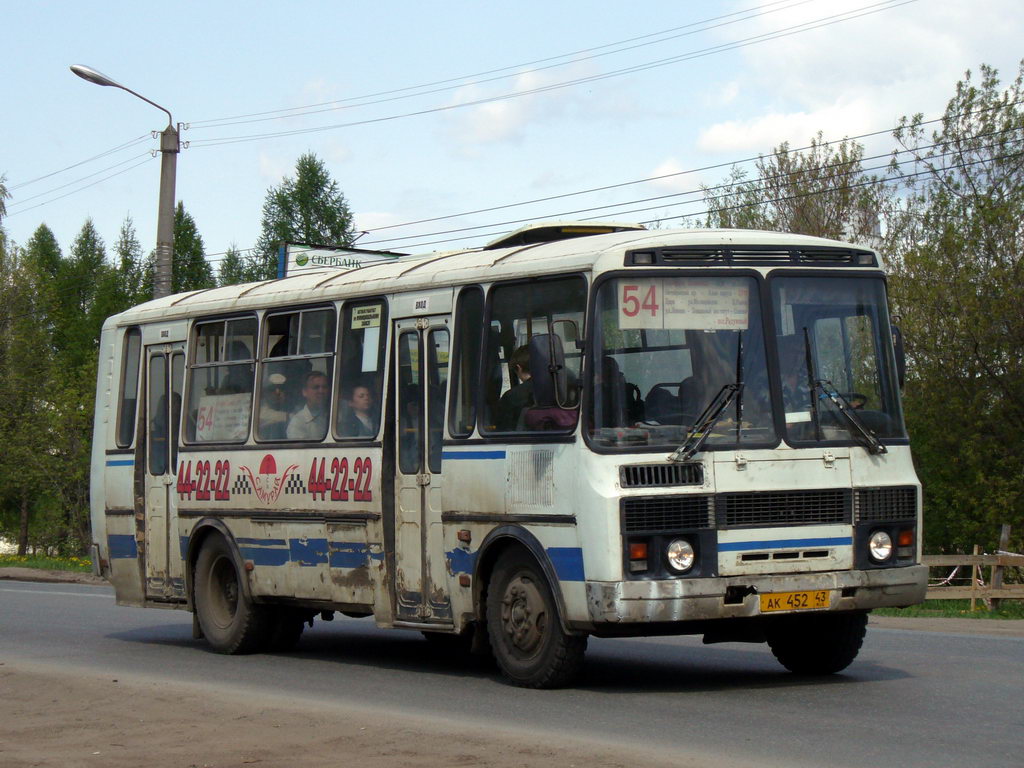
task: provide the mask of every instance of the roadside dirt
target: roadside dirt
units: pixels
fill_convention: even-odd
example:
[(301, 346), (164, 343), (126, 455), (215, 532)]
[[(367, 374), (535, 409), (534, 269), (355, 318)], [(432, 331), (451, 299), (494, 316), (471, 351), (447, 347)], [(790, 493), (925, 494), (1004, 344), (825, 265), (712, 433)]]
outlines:
[(0, 764), (6, 768), (249, 768), (365, 766), (388, 768), (475, 766), (514, 768), (521, 766), (558, 766), (564, 768), (690, 767), (744, 768), (752, 763), (696, 753), (673, 755), (567, 739), (562, 736), (491, 729), (326, 703), (314, 706), (284, 695), (255, 699), (241, 690), (228, 691), (131, 676), (105, 677), (64, 667), (0, 660)]
[(81, 573), (68, 571), (40, 569), (20, 567), (0, 567), (0, 580), (10, 580), (55, 583), (71, 583), (95, 585), (100, 586), (108, 584), (106, 580), (95, 576), (89, 573)]

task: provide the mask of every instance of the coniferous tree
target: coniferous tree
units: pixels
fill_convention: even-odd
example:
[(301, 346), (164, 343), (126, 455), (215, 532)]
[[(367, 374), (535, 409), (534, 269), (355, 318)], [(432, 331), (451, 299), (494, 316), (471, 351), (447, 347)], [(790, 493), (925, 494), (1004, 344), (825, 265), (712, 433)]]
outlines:
[(118, 311), (146, 301), (151, 298), (151, 294), (146, 294), (145, 264), (141, 244), (139, 243), (132, 218), (128, 215), (122, 224), (114, 250), (116, 264), (118, 291), (118, 297), (124, 304)]
[(232, 285), (245, 282), (245, 269), (241, 254), (236, 245), (233, 242), (224, 255), (219, 267), (218, 280), (218, 285), (223, 286), (228, 285)]
[(352, 215), (347, 202), (337, 183), (331, 176), (322, 160), (311, 152), (303, 155), (297, 160), (295, 178), (285, 178), (281, 184), (268, 190), (263, 207), (261, 233), (254, 249), (246, 262), (246, 278), (250, 280), (269, 279), (277, 275), (279, 244), (283, 242), (301, 242), (320, 245), (343, 246), (351, 244), (354, 233)]
[(183, 203), (179, 201), (175, 211), (174, 224), (174, 247), (172, 291), (176, 293), (212, 287), (216, 284), (211, 266), (205, 257), (205, 248), (194, 219), (185, 209)]

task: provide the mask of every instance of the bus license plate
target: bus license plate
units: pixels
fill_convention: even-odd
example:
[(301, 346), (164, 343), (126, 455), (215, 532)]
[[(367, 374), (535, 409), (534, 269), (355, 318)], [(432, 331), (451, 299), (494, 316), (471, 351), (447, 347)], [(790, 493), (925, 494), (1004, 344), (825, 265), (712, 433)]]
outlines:
[(830, 604), (830, 590), (816, 590), (814, 591), (797, 591), (777, 593), (766, 593), (760, 595), (760, 608), (761, 612), (827, 609)]

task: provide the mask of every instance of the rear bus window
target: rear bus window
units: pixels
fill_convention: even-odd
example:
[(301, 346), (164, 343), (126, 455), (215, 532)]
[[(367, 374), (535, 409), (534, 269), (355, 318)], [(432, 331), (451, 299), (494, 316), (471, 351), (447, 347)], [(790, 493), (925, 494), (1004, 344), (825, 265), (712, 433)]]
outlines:
[(193, 328), (191, 362), (188, 374), (188, 417), (186, 423), (186, 441), (194, 443), (231, 442), (244, 442), (248, 435), (253, 393), (257, 321), (255, 316), (197, 323)]
[(121, 371), (121, 381), (117, 422), (116, 443), (119, 448), (130, 448), (134, 441), (141, 352), (141, 334), (139, 328), (131, 328), (124, 335)]

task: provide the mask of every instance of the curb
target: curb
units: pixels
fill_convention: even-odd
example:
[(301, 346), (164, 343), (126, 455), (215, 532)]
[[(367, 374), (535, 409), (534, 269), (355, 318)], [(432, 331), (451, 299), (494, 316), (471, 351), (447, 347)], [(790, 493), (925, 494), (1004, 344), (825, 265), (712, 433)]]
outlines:
[(18, 567), (0, 567), (0, 580), (11, 580), (48, 583), (69, 583), (96, 586), (109, 586), (109, 582), (105, 579), (88, 573)]

